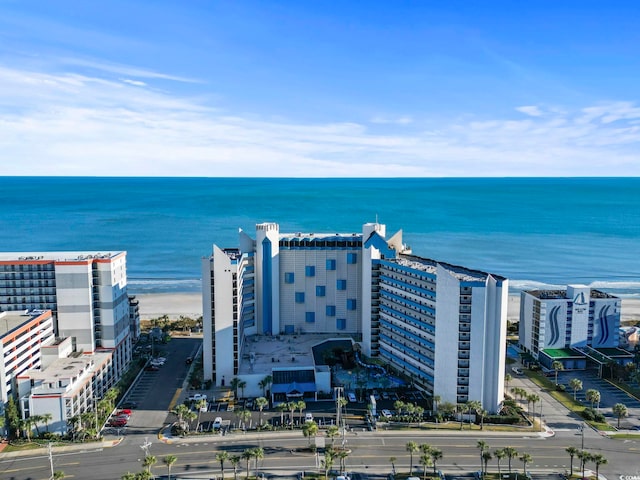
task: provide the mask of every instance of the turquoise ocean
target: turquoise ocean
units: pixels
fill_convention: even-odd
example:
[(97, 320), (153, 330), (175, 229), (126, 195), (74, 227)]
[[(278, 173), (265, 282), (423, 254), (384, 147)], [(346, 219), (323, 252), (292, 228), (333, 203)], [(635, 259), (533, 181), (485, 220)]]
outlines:
[(376, 221), (387, 225), (387, 236), (400, 229), (415, 255), (508, 276), (513, 290), (581, 282), (622, 296), (640, 298), (640, 178), (551, 178), (339, 179), (196, 178), (0, 177), (0, 251), (126, 250), (131, 293), (194, 292), (200, 291), (200, 259), (211, 252), (212, 243), (224, 247), (236, 247), (239, 227), (254, 236), (256, 222), (278, 221), (282, 232), (360, 233), (363, 223)]

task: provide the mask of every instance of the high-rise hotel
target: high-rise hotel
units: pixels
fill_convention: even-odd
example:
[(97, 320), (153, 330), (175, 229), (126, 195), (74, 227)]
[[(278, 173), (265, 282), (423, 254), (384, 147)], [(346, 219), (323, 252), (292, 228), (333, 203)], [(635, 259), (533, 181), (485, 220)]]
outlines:
[(402, 242), (401, 231), (387, 239), (385, 226), (377, 223), (366, 223), (360, 233), (280, 233), (277, 223), (257, 224), (255, 240), (241, 230), (238, 248), (224, 249), (214, 245), (212, 255), (203, 259), (204, 362), (205, 377), (220, 385), (234, 377), (243, 377), (250, 385), (257, 380), (244, 372), (241, 365), (248, 356), (248, 338), (254, 342), (277, 336), (284, 338), (314, 333), (340, 338), (350, 337), (358, 344), (364, 355), (382, 360), (424, 391), (450, 402), (480, 401), (485, 409), (495, 412), (503, 398), (504, 365), (508, 280), (499, 276), (414, 256)]

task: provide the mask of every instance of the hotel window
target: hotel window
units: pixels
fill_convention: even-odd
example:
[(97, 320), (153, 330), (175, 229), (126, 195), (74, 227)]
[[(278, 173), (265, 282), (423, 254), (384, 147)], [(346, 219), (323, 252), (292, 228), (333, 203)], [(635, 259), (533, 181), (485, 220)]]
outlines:
[(327, 305), (326, 308), (326, 315), (332, 317), (336, 315), (336, 307), (332, 305)]
[(346, 319), (344, 318), (340, 318), (336, 319), (336, 326), (337, 330), (345, 330), (346, 328)]
[(347, 310), (356, 310), (356, 299), (347, 299)]
[(337, 290), (346, 290), (347, 281), (344, 279), (338, 279), (336, 285)]
[(336, 260), (334, 259), (327, 259), (326, 262), (326, 270), (328, 271), (332, 271), (336, 270)]
[(305, 317), (305, 321), (308, 323), (314, 323), (315, 321), (315, 312), (306, 312)]
[(357, 253), (347, 253), (347, 263), (350, 264), (356, 264), (357, 262)]
[(326, 287), (324, 286), (316, 286), (316, 296), (320, 297), (324, 297), (326, 294)]
[(298, 303), (304, 303), (305, 299), (305, 293), (303, 292), (295, 292), (295, 302)]
[(286, 284), (293, 284), (294, 282), (295, 277), (293, 272), (285, 272), (284, 276), (284, 280)]
[(305, 269), (305, 273), (306, 277), (314, 277), (315, 275), (315, 266), (306, 266)]

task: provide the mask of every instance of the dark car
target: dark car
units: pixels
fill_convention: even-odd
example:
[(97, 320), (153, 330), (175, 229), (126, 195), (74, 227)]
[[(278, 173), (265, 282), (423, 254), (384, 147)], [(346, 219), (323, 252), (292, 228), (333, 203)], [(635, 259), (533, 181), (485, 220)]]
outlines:
[(149, 365), (145, 367), (145, 371), (159, 371), (159, 367), (158, 367), (154, 365)]
[(120, 408), (125, 409), (136, 409), (138, 406), (137, 402), (131, 401), (127, 402), (125, 402), (120, 405)]

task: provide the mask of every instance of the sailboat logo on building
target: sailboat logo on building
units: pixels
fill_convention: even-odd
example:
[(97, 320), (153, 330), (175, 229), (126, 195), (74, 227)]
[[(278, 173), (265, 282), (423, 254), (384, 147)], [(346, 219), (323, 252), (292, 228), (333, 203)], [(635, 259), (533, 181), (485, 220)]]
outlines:
[(579, 292), (575, 297), (573, 301), (574, 305), (582, 306), (587, 305), (587, 301), (586, 303), (584, 292)]

